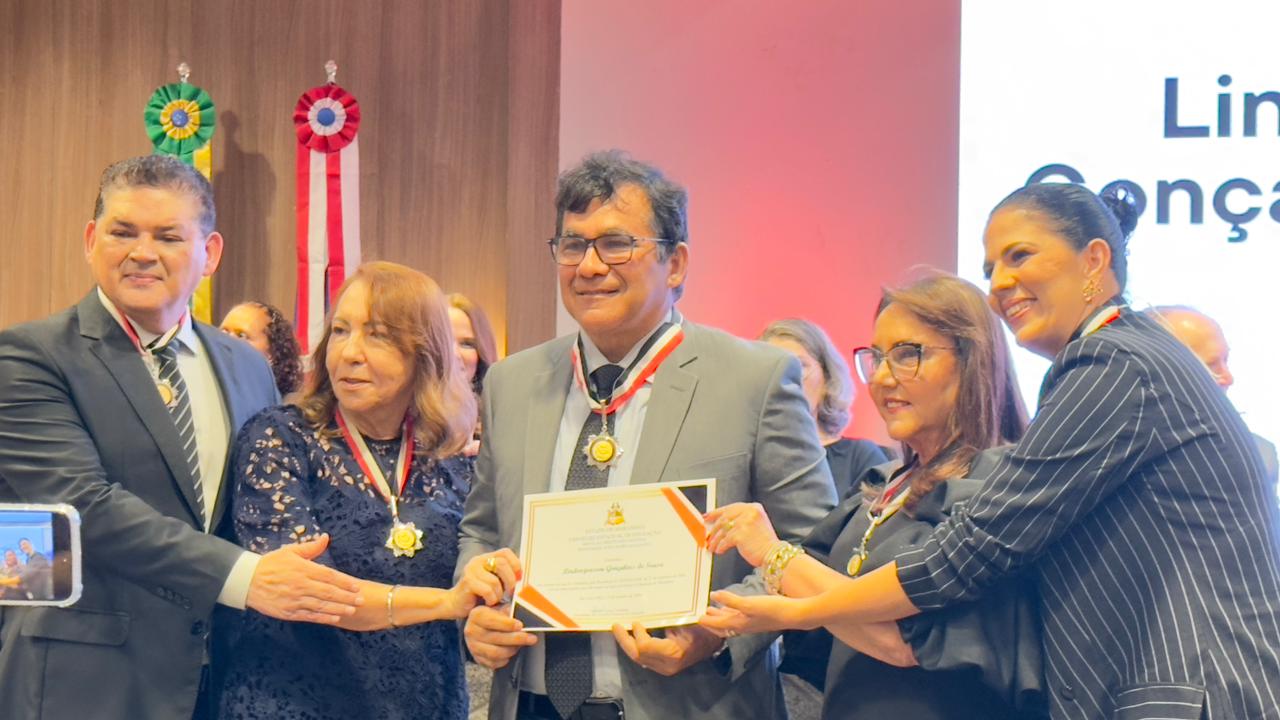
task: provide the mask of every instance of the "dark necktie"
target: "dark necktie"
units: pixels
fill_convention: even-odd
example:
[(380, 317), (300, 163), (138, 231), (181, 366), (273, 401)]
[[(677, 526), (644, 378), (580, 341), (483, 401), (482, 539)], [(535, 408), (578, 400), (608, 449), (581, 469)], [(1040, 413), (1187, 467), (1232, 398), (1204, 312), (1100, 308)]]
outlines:
[[(548, 697), (562, 718), (569, 718), (592, 692), (593, 679), (590, 634), (569, 632), (546, 633), (546, 662), (544, 676)], [(565, 490), (574, 490), (606, 487), (609, 471), (591, 466), (582, 450), (591, 435), (598, 434), (602, 428), (602, 415), (593, 411), (589, 415), (574, 447)], [(607, 363), (591, 373), (590, 379), (596, 398), (606, 402), (623, 367)]]
[(190, 400), (186, 385), (179, 370), (175, 345), (179, 342), (175, 340), (162, 347), (151, 351), (158, 361), (158, 372), (160, 381), (168, 384), (174, 393), (174, 400), (168, 409), (175, 423), (192, 480), (198, 513), (203, 529), (206, 519), (197, 441)]

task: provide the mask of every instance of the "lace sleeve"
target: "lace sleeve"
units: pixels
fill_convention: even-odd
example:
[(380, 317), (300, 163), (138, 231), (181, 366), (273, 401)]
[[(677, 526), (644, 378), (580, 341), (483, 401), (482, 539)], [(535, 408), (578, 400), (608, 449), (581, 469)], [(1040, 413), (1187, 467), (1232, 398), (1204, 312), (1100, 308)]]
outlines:
[(311, 499), (311, 471), (307, 448), (299, 421), (286, 411), (277, 408), (265, 411), (246, 424), (238, 437), (229, 480), (235, 483), (234, 512), (236, 539), (242, 546), (259, 553), (269, 552), (282, 546), (317, 537), (321, 532), (313, 515)]

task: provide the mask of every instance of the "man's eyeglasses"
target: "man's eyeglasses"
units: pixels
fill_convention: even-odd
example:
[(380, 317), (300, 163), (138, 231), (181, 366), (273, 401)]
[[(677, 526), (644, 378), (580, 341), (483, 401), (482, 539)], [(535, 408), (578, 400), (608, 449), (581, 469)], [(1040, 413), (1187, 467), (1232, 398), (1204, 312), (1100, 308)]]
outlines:
[(954, 350), (954, 347), (940, 346), (930, 346), (918, 343), (898, 343), (885, 352), (873, 347), (861, 347), (854, 350), (853, 357), (855, 366), (859, 379), (864, 383), (869, 385), (880, 365), (887, 360), (890, 373), (899, 382), (912, 379), (917, 376), (927, 350)]
[(548, 242), (552, 256), (557, 264), (565, 266), (577, 266), (585, 257), (589, 248), (594, 247), (600, 261), (607, 265), (617, 265), (625, 263), (632, 259), (636, 246), (644, 240), (658, 244), (675, 244), (673, 240), (654, 238), (640, 238), (624, 234), (608, 234), (591, 240), (574, 236), (566, 236), (551, 238)]

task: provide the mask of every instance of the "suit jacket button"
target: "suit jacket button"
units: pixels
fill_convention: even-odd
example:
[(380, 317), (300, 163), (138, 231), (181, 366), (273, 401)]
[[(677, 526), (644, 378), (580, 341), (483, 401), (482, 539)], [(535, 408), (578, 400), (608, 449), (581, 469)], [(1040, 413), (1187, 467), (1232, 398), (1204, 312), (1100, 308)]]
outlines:
[(204, 635), (207, 629), (207, 624), (203, 621), (196, 621), (191, 627), (191, 635), (196, 636), (200, 636)]
[(1073, 688), (1069, 685), (1062, 685), (1059, 689), (1059, 696), (1065, 701), (1070, 702), (1074, 701), (1075, 697)]

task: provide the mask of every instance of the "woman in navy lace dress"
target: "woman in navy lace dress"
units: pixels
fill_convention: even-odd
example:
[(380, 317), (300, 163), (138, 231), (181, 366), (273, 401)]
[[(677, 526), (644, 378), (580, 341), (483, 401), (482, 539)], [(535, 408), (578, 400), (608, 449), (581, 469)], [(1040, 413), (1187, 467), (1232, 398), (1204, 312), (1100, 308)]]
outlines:
[(475, 402), (455, 359), (444, 297), (434, 282), (421, 273), (388, 262), (362, 266), (344, 286), (315, 356), (322, 360), (296, 404), (264, 411), (241, 429), (232, 463), (236, 487), (234, 514), (238, 540), (257, 553), (327, 534), (330, 542), (319, 561), (363, 580), (364, 605), (338, 627), (282, 622), (248, 611), (232, 642), (221, 705), (223, 718), (466, 718), (467, 698), (457, 620), (479, 602), (497, 603), (501, 596), (501, 576), (510, 570), (505, 557), (482, 558), (453, 586), (458, 524), (471, 473), (470, 460), (457, 454), (470, 437), (475, 417)]

